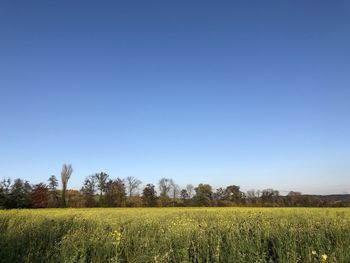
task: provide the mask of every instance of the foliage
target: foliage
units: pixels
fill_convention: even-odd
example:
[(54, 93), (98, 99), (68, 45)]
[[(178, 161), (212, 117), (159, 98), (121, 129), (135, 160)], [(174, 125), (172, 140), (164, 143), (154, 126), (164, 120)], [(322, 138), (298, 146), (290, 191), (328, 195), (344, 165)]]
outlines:
[(117, 180), (109, 180), (106, 185), (106, 202), (107, 206), (112, 207), (120, 207), (125, 206), (126, 198), (126, 189), (123, 180), (119, 178), (115, 179)]
[(157, 198), (155, 188), (155, 186), (151, 184), (147, 184), (145, 188), (143, 189), (142, 198), (144, 205), (147, 206), (151, 207), (156, 206)]
[(213, 195), (212, 188), (209, 184), (199, 184), (195, 189), (196, 194), (195, 194), (194, 198), (197, 205), (202, 206), (210, 206)]
[(109, 177), (110, 176), (106, 173), (102, 172), (95, 174), (95, 178), (97, 183), (97, 188), (99, 191), (99, 205), (102, 206), (104, 205), (104, 199), (103, 197), (107, 190), (107, 184)]
[(33, 186), (32, 190), (30, 194), (31, 200), (31, 206), (34, 208), (44, 208), (48, 207), (49, 195), (49, 188), (45, 184), (41, 183), (38, 184)]
[(30, 207), (30, 198), (31, 186), (28, 181), (24, 181), (18, 178), (17, 179), (16, 178), (11, 186), (11, 190), (7, 199), (7, 206), (10, 208), (26, 208)]
[(55, 175), (51, 175), (49, 179), (48, 180), (49, 184), (48, 185), (49, 190), (48, 205), (47, 207), (54, 208), (56, 208), (60, 206), (60, 197), (59, 199), (60, 194), (58, 190), (57, 189), (58, 185), (58, 181)]
[(84, 184), (80, 191), (85, 201), (85, 207), (92, 207), (96, 206), (95, 194), (96, 190), (96, 177), (94, 176), (90, 176), (85, 179)]

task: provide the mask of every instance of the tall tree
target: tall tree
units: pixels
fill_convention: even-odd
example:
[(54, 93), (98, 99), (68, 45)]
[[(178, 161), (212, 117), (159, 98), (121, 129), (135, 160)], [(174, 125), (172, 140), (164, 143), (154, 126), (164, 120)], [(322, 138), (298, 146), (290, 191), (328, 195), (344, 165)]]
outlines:
[(237, 204), (239, 203), (242, 198), (243, 193), (240, 191), (240, 187), (235, 185), (229, 185), (231, 186), (227, 186), (224, 193), (224, 199), (229, 201), (234, 202)]
[(157, 200), (157, 194), (155, 190), (155, 186), (152, 184), (147, 184), (145, 188), (143, 190), (142, 195), (142, 199), (145, 206), (149, 206), (151, 207), (156, 206)]
[(246, 191), (246, 199), (249, 204), (258, 204), (259, 199), (258, 198), (259, 193), (253, 189)]
[(57, 189), (58, 185), (58, 180), (55, 175), (51, 175), (49, 179), (48, 180), (48, 186), (49, 194), (48, 207), (52, 207), (53, 208), (58, 207), (60, 206), (60, 202), (59, 193)]
[(188, 193), (186, 189), (182, 189), (180, 192), (180, 195), (183, 207), (184, 206), (188, 206), (190, 203), (189, 197)]
[(76, 190), (70, 189), (71, 190), (67, 190), (68, 202), (67, 206), (70, 207), (78, 208), (85, 207), (85, 201), (83, 197), (80, 192)]
[(213, 195), (212, 188), (209, 184), (199, 184), (195, 189), (196, 195), (194, 196), (195, 202), (196, 200), (197, 205), (204, 206), (210, 206)]
[(28, 181), (24, 181), (18, 178), (14, 180), (14, 182), (11, 187), (11, 191), (10, 195), (9, 206), (11, 208), (29, 208), (31, 203), (30, 202), (30, 198), (31, 186)]
[(264, 189), (262, 192), (261, 198), (262, 202), (265, 206), (278, 206), (279, 204), (280, 199), (279, 196), (279, 191), (272, 189)]
[(109, 176), (107, 173), (101, 172), (100, 173), (96, 173), (95, 176), (97, 183), (97, 188), (99, 191), (99, 202), (100, 206), (103, 206), (104, 201), (103, 198), (103, 194), (106, 192), (107, 188), (107, 183)]
[(186, 189), (182, 189), (180, 193), (181, 199), (184, 201), (188, 199), (189, 199), (189, 195)]
[(290, 191), (287, 196), (287, 200), (286, 200), (288, 205), (291, 206), (299, 206), (303, 205), (303, 200), (304, 202), (301, 192)]
[(126, 179), (126, 187), (128, 192), (129, 198), (131, 197), (141, 184), (142, 182), (136, 178), (132, 176), (128, 176)]
[(66, 201), (66, 197), (67, 185), (73, 171), (71, 164), (67, 165), (68, 164), (64, 164), (62, 168), (61, 174), (62, 190), (62, 203), (63, 207), (66, 207), (67, 203)]
[(159, 183), (159, 188), (161, 198), (162, 197), (169, 197), (169, 193), (172, 185), (174, 183), (172, 179), (168, 178), (162, 178), (161, 180), (160, 178), (158, 185)]
[(3, 208), (8, 208), (9, 204), (9, 200), (10, 192), (11, 182), (10, 178), (6, 178), (8, 179), (2, 179), (4, 180), (0, 182), (0, 209)]
[(49, 179), (48, 180), (49, 184), (48, 185), (49, 190), (57, 190), (58, 185), (58, 181), (55, 175), (51, 175)]
[(126, 198), (126, 189), (123, 181), (119, 178), (115, 179), (117, 180), (110, 180), (107, 182), (106, 201), (107, 205), (111, 207), (120, 207), (125, 206)]
[(213, 195), (213, 199), (217, 200), (221, 200), (225, 199), (225, 190), (221, 187), (219, 187)]
[(159, 181), (158, 186), (159, 184), (160, 198), (160, 202), (162, 206), (168, 206), (170, 203), (170, 198), (169, 196), (171, 188), (174, 183), (172, 179), (168, 178), (161, 178)]
[(89, 176), (85, 179), (83, 187), (81, 189), (81, 194), (82, 194), (85, 201), (85, 206), (88, 207), (92, 207), (96, 206), (95, 196), (96, 186), (96, 180), (95, 176)]
[(172, 179), (171, 182), (171, 186), (170, 190), (173, 204), (174, 207), (176, 203), (176, 198), (177, 198), (180, 192), (180, 188), (179, 185), (177, 185)]
[(186, 190), (188, 194), (189, 198), (192, 198), (194, 193), (194, 186), (191, 184), (187, 184), (186, 186)]
[(49, 196), (49, 190), (48, 186), (43, 183), (40, 183), (33, 186), (30, 196), (31, 198), (31, 204), (33, 208), (45, 208), (48, 206)]

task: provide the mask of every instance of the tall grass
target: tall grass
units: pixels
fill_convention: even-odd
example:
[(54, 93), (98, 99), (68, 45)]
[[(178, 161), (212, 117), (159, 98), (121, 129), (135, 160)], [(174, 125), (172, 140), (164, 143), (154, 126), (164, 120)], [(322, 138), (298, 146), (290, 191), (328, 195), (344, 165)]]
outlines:
[(143, 262), (289, 262), (350, 262), (350, 209), (315, 209), (293, 208), (176, 208), (110, 209), (103, 208), (99, 209), (56, 209), (0, 211), (0, 262)]

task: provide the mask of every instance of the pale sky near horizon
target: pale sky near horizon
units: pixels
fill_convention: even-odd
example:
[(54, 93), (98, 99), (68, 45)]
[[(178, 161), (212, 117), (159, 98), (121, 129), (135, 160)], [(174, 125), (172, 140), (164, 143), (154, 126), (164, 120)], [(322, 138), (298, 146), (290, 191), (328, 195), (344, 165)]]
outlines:
[(215, 188), (232, 184), (240, 185), (243, 190), (273, 188), (284, 194), (291, 190), (317, 194), (350, 193), (350, 1), (8, 1), (0, 1), (0, 178), (22, 178), (34, 183), (46, 181), (52, 173), (59, 177), (62, 163), (71, 163), (74, 170), (68, 187), (79, 189), (85, 177), (96, 172), (105, 171), (113, 178), (135, 176), (143, 182), (156, 184), (161, 177), (173, 178), (179, 185), (209, 183)]

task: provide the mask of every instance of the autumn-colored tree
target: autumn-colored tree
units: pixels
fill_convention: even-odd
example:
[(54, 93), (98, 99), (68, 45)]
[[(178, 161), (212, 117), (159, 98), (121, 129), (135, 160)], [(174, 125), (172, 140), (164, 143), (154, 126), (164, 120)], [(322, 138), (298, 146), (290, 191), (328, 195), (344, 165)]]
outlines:
[(134, 196), (129, 197), (127, 200), (126, 206), (129, 207), (139, 207), (143, 206), (143, 201), (141, 196), (137, 195), (132, 195)]
[(67, 205), (68, 207), (79, 208), (85, 207), (85, 201), (83, 197), (80, 193), (79, 191), (75, 190), (67, 190), (66, 195), (67, 193), (68, 200)]
[(31, 206), (34, 208), (46, 208), (48, 205), (49, 195), (49, 191), (48, 186), (43, 183), (40, 183), (33, 186), (30, 196), (31, 202)]

